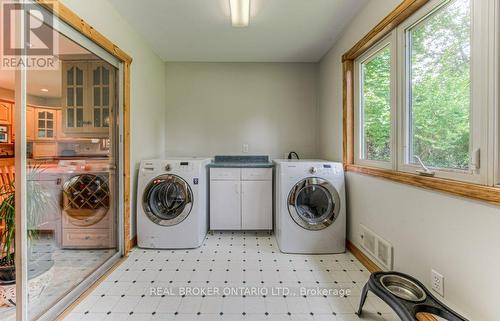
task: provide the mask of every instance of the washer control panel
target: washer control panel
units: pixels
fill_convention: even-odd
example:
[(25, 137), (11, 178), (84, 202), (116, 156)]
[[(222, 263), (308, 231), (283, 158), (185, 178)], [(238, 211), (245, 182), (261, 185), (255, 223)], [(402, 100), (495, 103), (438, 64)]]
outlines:
[(172, 161), (155, 160), (151, 161), (141, 162), (141, 172), (145, 174), (149, 173), (166, 172), (164, 173), (183, 172), (189, 172), (193, 171), (194, 167), (194, 163), (189, 161), (178, 161), (176, 160)]

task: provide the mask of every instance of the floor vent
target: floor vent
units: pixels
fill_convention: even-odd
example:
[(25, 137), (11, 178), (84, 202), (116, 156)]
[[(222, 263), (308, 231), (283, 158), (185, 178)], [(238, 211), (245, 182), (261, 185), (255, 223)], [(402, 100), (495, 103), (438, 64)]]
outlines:
[(393, 266), (393, 248), (391, 244), (369, 229), (365, 225), (360, 224), (361, 228), (361, 245), (362, 247), (372, 259), (374, 259), (379, 266), (385, 270), (392, 270)]

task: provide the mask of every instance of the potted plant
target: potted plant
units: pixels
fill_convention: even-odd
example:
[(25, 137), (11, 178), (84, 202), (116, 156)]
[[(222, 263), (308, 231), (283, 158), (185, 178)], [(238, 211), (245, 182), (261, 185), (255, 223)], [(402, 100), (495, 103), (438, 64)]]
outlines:
[(15, 230), (15, 202), (14, 181), (0, 187), (0, 199), (4, 199), (0, 205), (0, 221), (3, 221), (4, 225), (2, 233), (0, 234), (1, 246), (0, 250), (2, 254), (0, 261), (0, 282), (3, 284), (7, 284), (15, 282), (14, 246)]
[[(0, 187), (0, 198), (2, 201), (0, 204), (0, 221), (4, 222), (4, 228), (0, 234), (1, 245), (0, 250), (0, 304), (15, 306), (15, 280), (16, 276), (15, 269), (15, 189), (14, 179)], [(53, 207), (54, 203), (50, 195), (46, 192), (41, 184), (36, 179), (43, 170), (40, 165), (34, 165), (29, 167), (27, 175), (27, 205), (26, 210), (27, 220), (31, 226), (36, 226), (32, 229), (28, 229), (28, 242), (31, 244), (38, 236), (38, 232), (36, 229), (40, 222), (40, 211)], [(29, 294), (36, 296), (44, 289), (51, 277), (48, 271), (52, 269), (53, 264), (52, 260), (39, 260), (30, 253), (29, 261)], [(30, 282), (35, 279), (35, 282)]]

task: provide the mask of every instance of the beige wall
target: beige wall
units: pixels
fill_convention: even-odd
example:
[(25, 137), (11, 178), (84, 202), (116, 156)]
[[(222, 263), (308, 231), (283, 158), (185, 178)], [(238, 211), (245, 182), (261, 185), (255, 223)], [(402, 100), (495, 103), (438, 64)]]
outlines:
[(249, 154), (264, 154), (276, 158), (283, 158), (287, 152), (294, 150), (304, 157), (317, 157), (318, 128), (317, 123), (317, 64), (285, 63), (167, 63), (166, 72), (166, 87), (167, 107), (165, 123), (167, 154), (178, 156), (212, 156), (218, 154), (242, 154), (242, 144), (249, 144)]
[(131, 195), (132, 205), (132, 235), (135, 235), (135, 209), (136, 173), (140, 159), (159, 157), (165, 145), (164, 134), (165, 94), (165, 83), (164, 62), (157, 56), (137, 33), (117, 12), (107, 0), (62, 0), (66, 5), (96, 29), (134, 58), (131, 68), (131, 166), (133, 194)]
[[(364, 224), (393, 244), (395, 254), (394, 269), (414, 275), (430, 287), (431, 267), (445, 276), (445, 301), (472, 320), (485, 321), (498, 321), (498, 271), (500, 271), (500, 208), (440, 193), (425, 190), (380, 179), (349, 173), (347, 177), (348, 209), (348, 238), (359, 246), (361, 240), (359, 224)], [(401, 0), (371, 0), (344, 32), (343, 36), (320, 63), (320, 117), (321, 121), (320, 138), (320, 153), (325, 158), (340, 161), (342, 157), (342, 88), (341, 55), (351, 47), (398, 4)]]

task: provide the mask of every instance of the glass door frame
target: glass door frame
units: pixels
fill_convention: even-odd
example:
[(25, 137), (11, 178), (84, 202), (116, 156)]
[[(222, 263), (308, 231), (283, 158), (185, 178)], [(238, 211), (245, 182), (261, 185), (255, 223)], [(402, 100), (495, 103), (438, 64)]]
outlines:
[[(127, 62), (117, 55), (113, 55), (100, 44), (83, 34), (67, 22), (67, 18), (60, 16), (59, 11), (55, 9), (51, 10), (36, 0), (18, 1), (21, 6), (25, 4), (36, 5), (38, 9), (47, 13), (53, 17), (53, 23), (49, 25), (56, 31), (74, 41), (78, 44), (96, 55), (116, 68), (118, 72), (116, 78), (117, 88), (115, 108), (114, 152), (117, 156), (117, 167), (115, 172), (117, 196), (116, 207), (116, 238), (117, 252), (82, 282), (43, 314), (38, 320), (54, 320), (80, 296), (87, 290), (125, 255), (128, 247), (125, 238), (129, 235), (124, 228), (129, 226), (124, 219), (129, 219), (130, 207), (124, 203), (126, 190), (129, 194), (130, 182), (124, 181), (131, 176), (124, 165), (127, 158), (124, 153), (130, 150), (124, 146), (129, 140), (124, 137), (128, 130), (128, 125), (124, 116), (128, 105), (129, 87), (125, 88), (125, 82), (130, 80), (125, 71), (129, 72), (129, 67), (124, 64), (131, 64), (131, 59)], [(15, 254), (16, 276), (16, 321), (29, 321), (29, 316), (27, 264), (28, 249), (26, 205), (27, 153), (27, 131), (26, 121), (27, 99), (27, 69), (23, 67), (15, 71), (15, 111), (14, 120), (16, 124), (15, 164), (16, 178), (15, 182), (16, 194), (16, 220), (15, 239), (16, 249)], [(17, 43), (23, 43), (27, 29), (23, 23), (24, 19), (16, 19), (15, 34)], [(62, 5), (55, 1), (49, 5)], [(26, 56), (26, 51), (22, 50), (21, 56)]]

